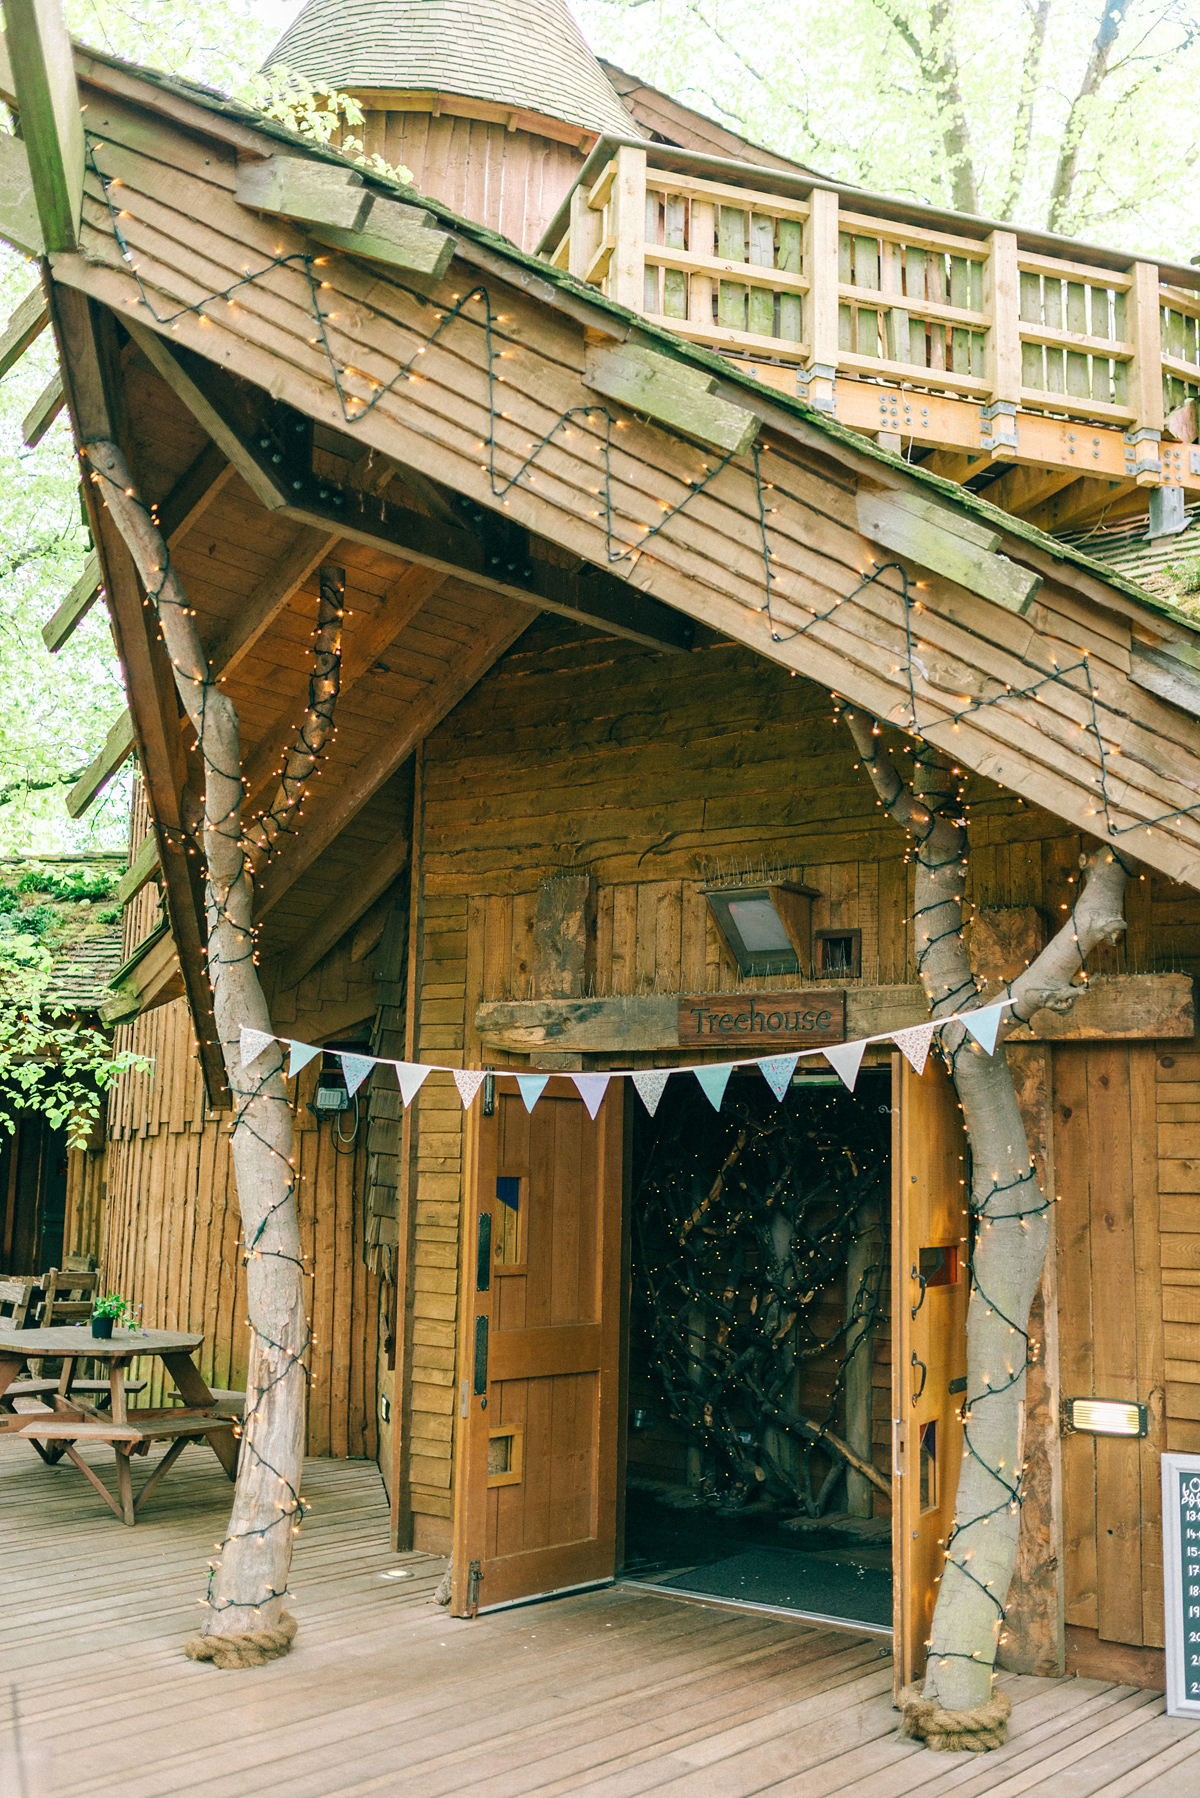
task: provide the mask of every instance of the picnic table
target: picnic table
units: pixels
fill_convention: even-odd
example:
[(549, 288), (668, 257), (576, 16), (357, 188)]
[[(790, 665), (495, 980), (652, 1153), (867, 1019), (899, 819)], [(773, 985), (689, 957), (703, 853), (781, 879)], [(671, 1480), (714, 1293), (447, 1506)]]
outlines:
[[(229, 1410), (222, 1411), (192, 1359), (204, 1340), (201, 1334), (159, 1331), (115, 1331), (110, 1339), (94, 1338), (86, 1325), (14, 1330), (0, 1325), (0, 1434), (15, 1434), (39, 1444), (59, 1445), (125, 1524), (133, 1525), (138, 1511), (190, 1441), (208, 1440), (230, 1479), (235, 1478), (238, 1446)], [(139, 1356), (160, 1358), (182, 1401), (182, 1406), (128, 1411), (126, 1370)], [(62, 1368), (47, 1408), (35, 1410), (6, 1410), (5, 1395), (28, 1358), (61, 1359)], [(75, 1386), (76, 1368), (83, 1359), (107, 1364), (110, 1411), (101, 1411)], [(110, 1443), (115, 1453), (117, 1490), (116, 1499), (76, 1447), (89, 1442)], [(161, 1440), (172, 1444), (135, 1498), (132, 1485), (131, 1459)]]

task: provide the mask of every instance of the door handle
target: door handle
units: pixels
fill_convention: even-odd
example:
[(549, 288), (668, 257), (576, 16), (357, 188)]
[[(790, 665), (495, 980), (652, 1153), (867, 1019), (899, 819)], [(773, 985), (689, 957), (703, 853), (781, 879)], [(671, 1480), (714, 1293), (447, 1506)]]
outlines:
[(918, 1357), (915, 1350), (912, 1350), (910, 1364), (913, 1368), (920, 1367), (921, 1373), (920, 1385), (917, 1390), (912, 1396), (911, 1402), (915, 1408), (922, 1395), (925, 1388), (927, 1377), (927, 1367)]
[(481, 1397), (485, 1406), (488, 1382), (488, 1355), (489, 1317), (485, 1312), (476, 1316), (475, 1325), (473, 1388), (475, 1396)]
[(919, 1298), (915, 1306), (910, 1307), (910, 1320), (914, 1320), (922, 1307), (926, 1296), (927, 1284), (925, 1279), (920, 1272), (918, 1265), (914, 1263), (910, 1271), (910, 1278), (918, 1281), (920, 1288)]

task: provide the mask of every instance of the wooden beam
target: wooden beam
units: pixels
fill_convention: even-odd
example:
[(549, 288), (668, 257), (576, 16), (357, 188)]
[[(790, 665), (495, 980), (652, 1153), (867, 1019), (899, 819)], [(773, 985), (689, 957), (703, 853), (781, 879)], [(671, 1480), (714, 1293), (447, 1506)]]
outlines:
[(12, 314), (0, 339), (0, 378), (10, 370), (45, 328), (49, 321), (49, 308), (40, 282), (25, 297)]
[(1015, 515), (1026, 515), (1078, 478), (1078, 469), (1069, 467), (1048, 468), (1025, 465), (1012, 466), (1001, 478), (988, 486), (984, 495), (990, 502)]
[(264, 871), (255, 893), (255, 920), (265, 916), (412, 753), (417, 743), (432, 731), (487, 672), (532, 622), (528, 609), (511, 603), (500, 603), (457, 658), (445, 680), (424, 693), (358, 766), (341, 777), (329, 780), (330, 764), (320, 785), (332, 796), (312, 800), (295, 835), (284, 838), (284, 847)]
[(73, 819), (82, 816), (110, 780), (124, 765), (134, 750), (134, 732), (132, 716), (126, 707), (121, 712), (110, 727), (103, 746), (67, 796), (66, 805), (68, 813)]
[(402, 833), (384, 846), (370, 863), (345, 884), (341, 893), (306, 930), (299, 944), (285, 952), (286, 966), (280, 968), (279, 985), (288, 989), (296, 987), (402, 874), (408, 865), (411, 845), (407, 834)]
[(42, 629), (42, 635), (46, 648), (52, 653), (57, 652), (70, 637), (102, 592), (100, 560), (94, 549), (87, 555), (82, 573), (68, 594)]
[(859, 531), (874, 542), (1015, 613), (1024, 613), (1042, 584), (1040, 576), (994, 552), (1002, 540), (1000, 534), (964, 518), (950, 509), (909, 492), (860, 489), (856, 502)]
[(22, 137), (28, 152), (37, 209), (47, 252), (72, 251), (78, 249), (84, 174), (85, 151), (81, 111), (70, 40), (67, 33), (60, 0), (3, 0), (6, 40)]
[(1151, 647), (1134, 638), (1131, 642), (1130, 678), (1135, 683), (1196, 717), (1200, 717), (1200, 650), (1181, 644), (1162, 644)]
[[(476, 1009), (475, 1028), (491, 1048), (536, 1057), (542, 1051), (618, 1054), (678, 1050), (678, 994), (603, 998), (484, 1002)], [(1007, 1041), (1146, 1040), (1192, 1038), (1196, 1034), (1193, 983), (1191, 976), (1170, 974), (1093, 977), (1067, 1013), (1038, 1011), (1028, 1025), (1007, 1024), (1001, 1032)], [(846, 1040), (882, 1034), (928, 1020), (928, 1007), (919, 985), (846, 988)]]
[(184, 982), (176, 946), (165, 920), (138, 948), (110, 982), (111, 995), (102, 1002), (99, 1011), (100, 1021), (109, 1028), (127, 1022), (184, 994)]
[(739, 455), (748, 451), (759, 430), (759, 420), (745, 409), (716, 396), (717, 379), (705, 371), (631, 343), (588, 346), (586, 354), (584, 380), (587, 386), (620, 404), (694, 438), (719, 451)]
[(219, 678), (228, 674), (242, 661), (278, 614), (318, 566), (331, 555), (340, 540), (340, 535), (300, 526), (283, 556), (241, 605), (222, 636), (207, 652), (213, 674)]
[(24, 418), (22, 426), (23, 440), (26, 447), (33, 448), (40, 442), (65, 405), (65, 394), (61, 374), (56, 372), (35, 401), (33, 406)]
[(45, 245), (37, 209), (26, 147), (22, 141), (6, 133), (0, 133), (0, 238), (28, 257), (42, 257), (45, 253)]
[(159, 868), (158, 847), (152, 832), (145, 837), (128, 869), (118, 882), (114, 891), (114, 899), (124, 907), (151, 880)]
[[(345, 635), (339, 683), (339, 702), (390, 646), (446, 578), (438, 571), (416, 563), (405, 570), (385, 593), (375, 614), (364, 626), (360, 635)], [(303, 684), (290, 693), (263, 734), (260, 743), (245, 764), (244, 774), (247, 805), (251, 804), (273, 776), (277, 776), (287, 734), (293, 729), (308, 692), (307, 675)]]
[(237, 395), (220, 370), (195, 353), (167, 343), (131, 318), (124, 321), (162, 376), (218, 444), (264, 506), (318, 529), (337, 530), (348, 538), (385, 549), (519, 602), (601, 627), (656, 649), (688, 649), (694, 638), (693, 622), (669, 606), (645, 597), (630, 583), (583, 562), (574, 572), (536, 554), (537, 538), (499, 512), (466, 505), (461, 528), (381, 501), (377, 509), (352, 513), (338, 492), (297, 464), (286, 482), (273, 462), (274, 444), (234, 422)]
[[(106, 585), (113, 631), (125, 674), (133, 722), (163, 874), (167, 916), (177, 950), (210, 1106), (224, 1109), (230, 1102), (205, 967), (206, 925), (203, 888), (196, 857), (187, 855), (184, 835), (183, 796), (186, 783), (186, 764), (179, 726), (179, 709), (172, 670), (143, 598), (133, 561), (94, 483), (84, 481), (84, 495)], [(79, 291), (56, 284), (51, 298), (51, 312), (77, 443), (114, 436), (91, 303)]]
[(1114, 481), (1082, 476), (1058, 491), (1055, 495), (1024, 515), (1025, 521), (1049, 533), (1058, 533), (1075, 528), (1104, 513), (1113, 505), (1127, 496), (1138, 492), (1137, 482), (1130, 480)]
[(303, 225), (319, 241), (411, 273), (440, 280), (455, 249), (455, 238), (440, 228), (432, 213), (389, 196), (369, 191), (355, 171), (291, 156), (273, 156), (260, 161), (241, 163), (238, 168), (237, 197), (240, 204)]

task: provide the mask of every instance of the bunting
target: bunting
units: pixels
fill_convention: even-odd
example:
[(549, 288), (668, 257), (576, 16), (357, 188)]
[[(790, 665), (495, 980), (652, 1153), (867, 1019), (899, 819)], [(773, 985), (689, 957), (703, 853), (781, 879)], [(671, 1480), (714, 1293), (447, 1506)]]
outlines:
[(630, 1075), (632, 1081), (650, 1116), (654, 1116), (669, 1078), (670, 1070), (637, 1070)]
[(962, 1021), (966, 1029), (988, 1056), (994, 1052), (1001, 1017), (1005, 1006), (1004, 1001), (975, 1011), (969, 1011), (963, 1014)]
[(720, 1110), (725, 1090), (734, 1065), (731, 1063), (696, 1066), (692, 1070), (703, 1091), (716, 1111)]
[(799, 1059), (799, 1053), (794, 1053), (760, 1059), (757, 1064), (778, 1101), (782, 1101), (786, 1094)]
[(370, 1073), (375, 1063), (375, 1058), (347, 1052), (340, 1052), (339, 1057), (348, 1096), (353, 1097)]
[(527, 1112), (531, 1114), (547, 1084), (549, 1076), (524, 1073), (516, 1076), (517, 1084)]
[(594, 1121), (611, 1077), (608, 1073), (580, 1073), (570, 1075), (590, 1116)]
[[(552, 1078), (570, 1079), (593, 1120), (597, 1115), (611, 1079), (630, 1078), (649, 1114), (654, 1117), (671, 1074), (691, 1072), (715, 1110), (719, 1111), (734, 1067), (758, 1067), (778, 1100), (783, 1101), (800, 1059), (822, 1054), (850, 1092), (854, 1092), (866, 1049), (869, 1044), (894, 1042), (918, 1075), (923, 1074), (935, 1032), (950, 1024), (960, 1024), (988, 1055), (994, 1052), (1001, 1018), (1013, 1001), (1005, 999), (974, 1010), (850, 1042), (778, 1055), (672, 1068), (553, 1074), (502, 1071), (503, 1077), (515, 1079), (527, 1111), (531, 1114)], [(435, 1071), (451, 1074), (464, 1108), (469, 1108), (486, 1079), (488, 1071), (445, 1067), (338, 1051), (348, 1094), (357, 1093), (373, 1067), (386, 1061), (394, 1068), (405, 1108), (411, 1104), (428, 1076)], [(243, 1026), (239, 1030), (240, 1051), (245, 1067), (258, 1060), (273, 1042), (289, 1050), (287, 1076), (292, 1079), (322, 1052), (321, 1047)]]
[(858, 1075), (866, 1046), (865, 1039), (840, 1045), (825, 1047), (823, 1053), (848, 1090), (854, 1092)]
[(892, 1034), (892, 1039), (902, 1052), (918, 1076), (922, 1075), (925, 1067), (934, 1031), (939, 1025), (933, 1023), (928, 1023), (897, 1031)]

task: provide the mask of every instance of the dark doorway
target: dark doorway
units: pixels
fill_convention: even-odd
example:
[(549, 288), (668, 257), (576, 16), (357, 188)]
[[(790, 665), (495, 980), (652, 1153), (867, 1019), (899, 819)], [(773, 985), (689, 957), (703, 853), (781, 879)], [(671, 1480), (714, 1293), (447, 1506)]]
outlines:
[(15, 1275), (40, 1274), (61, 1264), (67, 1199), (67, 1146), (65, 1129), (54, 1129), (40, 1112), (17, 1112), (14, 1131), (0, 1135), (0, 1272)]
[(796, 1074), (781, 1103), (756, 1069), (733, 1074), (718, 1113), (691, 1075), (670, 1079), (654, 1119), (639, 1107), (634, 1121), (631, 1244), (632, 1262), (625, 1577), (704, 1595), (888, 1629), (892, 1621), (891, 1503), (869, 1476), (873, 1467), (886, 1487), (890, 1437), (889, 1234), (891, 1162), (891, 1071), (863, 1069), (853, 1096), (832, 1073)]

